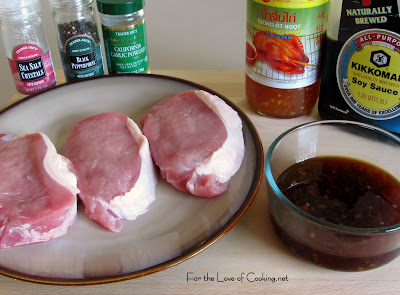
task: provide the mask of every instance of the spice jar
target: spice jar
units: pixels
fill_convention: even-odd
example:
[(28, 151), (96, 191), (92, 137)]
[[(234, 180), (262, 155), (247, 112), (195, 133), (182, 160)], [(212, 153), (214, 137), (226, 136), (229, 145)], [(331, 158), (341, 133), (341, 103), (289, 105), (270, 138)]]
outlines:
[(277, 117), (296, 117), (311, 112), (318, 98), (320, 79), (321, 45), (325, 31), (329, 7), (329, 0), (317, 0), (313, 1), (303, 0), (290, 1), (272, 0), (248, 0), (247, 5), (246, 71), (245, 85), (248, 103), (260, 114)]
[(101, 20), (105, 51), (109, 73), (113, 74), (118, 73), (149, 73), (149, 65), (144, 13), (144, 0), (97, 0), (97, 5)]
[(67, 81), (96, 76), (105, 74), (101, 45), (92, 0), (50, 0), (53, 11), (53, 18), (56, 24), (60, 53), (65, 75)]
[(39, 0), (14, 0), (12, 1), (0, 1), (0, 32), (4, 47), (16, 87), (20, 97), (39, 92), (56, 85), (56, 77), (49, 47), (43, 30), (41, 17)]

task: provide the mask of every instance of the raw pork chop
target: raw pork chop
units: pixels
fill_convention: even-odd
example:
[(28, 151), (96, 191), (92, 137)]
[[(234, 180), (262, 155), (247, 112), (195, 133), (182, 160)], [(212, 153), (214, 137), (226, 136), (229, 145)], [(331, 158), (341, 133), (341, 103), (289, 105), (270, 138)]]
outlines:
[(167, 181), (180, 190), (189, 192), (199, 197), (211, 197), (221, 194), (227, 190), (229, 179), (239, 170), (244, 154), (244, 143), (241, 120), (237, 113), (220, 98), (205, 91), (199, 90), (190, 90), (166, 99), (155, 106), (149, 112), (141, 121), (143, 128), (143, 133), (149, 140), (151, 153), (156, 165), (160, 167), (161, 174)]
[(77, 213), (77, 181), (75, 175), (69, 170), (70, 162), (62, 156), (57, 153), (55, 147), (46, 135), (39, 133), (34, 133), (22, 136), (0, 135), (0, 249), (4, 249), (9, 247), (46, 241), (63, 235), (68, 231), (75, 220)]
[(111, 231), (118, 232), (122, 230), (122, 223), (120, 219), (134, 220), (137, 216), (146, 212), (149, 206), (155, 199), (155, 191), (157, 180), (157, 173), (149, 151), (148, 142), (136, 124), (128, 117), (119, 113), (103, 113), (82, 120), (75, 125), (64, 146), (64, 155), (70, 159), (74, 165), (78, 179), (79, 197), (85, 206), (85, 212), (87, 216), (96, 221)]

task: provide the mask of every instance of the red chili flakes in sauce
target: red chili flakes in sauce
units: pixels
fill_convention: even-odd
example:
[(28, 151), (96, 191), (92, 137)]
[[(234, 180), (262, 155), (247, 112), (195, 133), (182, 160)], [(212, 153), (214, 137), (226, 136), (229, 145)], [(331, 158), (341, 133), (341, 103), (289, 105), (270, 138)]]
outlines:
[[(280, 189), (291, 202), (309, 214), (332, 223), (357, 228), (375, 228), (400, 224), (400, 182), (383, 170), (365, 162), (353, 159), (341, 157), (316, 157), (296, 164), (289, 168), (279, 177), (277, 182)], [(391, 261), (400, 254), (399, 235), (397, 231), (374, 235), (354, 235), (344, 231), (337, 231), (307, 220), (290, 210), (284, 203), (271, 199), (271, 222), (277, 234), (290, 249), (299, 255), (325, 267), (341, 270), (352, 271), (366, 270), (378, 267)]]
[(318, 218), (340, 225), (363, 228), (374, 228), (388, 226), (400, 223), (400, 182), (386, 172), (370, 164), (350, 158), (332, 157), (319, 157), (306, 160), (291, 167), (282, 174), (278, 181), (278, 186), (288, 199), (306, 212)]
[(310, 113), (314, 106), (317, 100), (319, 92), (320, 82), (319, 80), (315, 83), (309, 86), (293, 89), (282, 89), (265, 86), (254, 81), (246, 75), (246, 95), (249, 103), (259, 114), (276, 117), (286, 117), (284, 118), (296, 117)]

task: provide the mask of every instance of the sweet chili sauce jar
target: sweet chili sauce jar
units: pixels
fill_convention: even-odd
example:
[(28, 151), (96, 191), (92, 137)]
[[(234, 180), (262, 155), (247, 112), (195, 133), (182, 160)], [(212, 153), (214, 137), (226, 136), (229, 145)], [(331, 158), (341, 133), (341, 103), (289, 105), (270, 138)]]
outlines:
[(10, 1), (0, 1), (0, 31), (2, 40), (16, 87), (20, 97), (40, 92), (53, 86), (56, 84), (56, 78), (49, 46), (46, 39), (42, 24), (39, 0), (14, 0)]
[(322, 41), (325, 33), (329, 7), (329, 0), (291, 0), (287, 1), (273, 0), (247, 0), (246, 67), (246, 77), (245, 83), (247, 100), (254, 110), (262, 115), (285, 118), (300, 116), (311, 112), (318, 98), (320, 83), (320, 68)]

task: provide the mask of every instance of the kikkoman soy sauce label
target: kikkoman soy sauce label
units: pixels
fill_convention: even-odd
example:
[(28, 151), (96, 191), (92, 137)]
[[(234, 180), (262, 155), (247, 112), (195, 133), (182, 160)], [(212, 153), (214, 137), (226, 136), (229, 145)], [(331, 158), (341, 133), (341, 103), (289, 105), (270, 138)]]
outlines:
[[(339, 61), (337, 67), (337, 75), (339, 88), (345, 100), (354, 111), (363, 116), (379, 120), (390, 118), (400, 115), (400, 35), (391, 31), (380, 29), (368, 29), (360, 32), (352, 36), (344, 45), (339, 55)], [(382, 20), (383, 15), (374, 21)]]
[(390, 131), (400, 133), (400, 25), (398, 0), (353, 0), (332, 2), (337, 4), (329, 16), (330, 23), (327, 32), (324, 49), (323, 67), (318, 108), (319, 113), (323, 119), (342, 119), (358, 121), (377, 126)]

